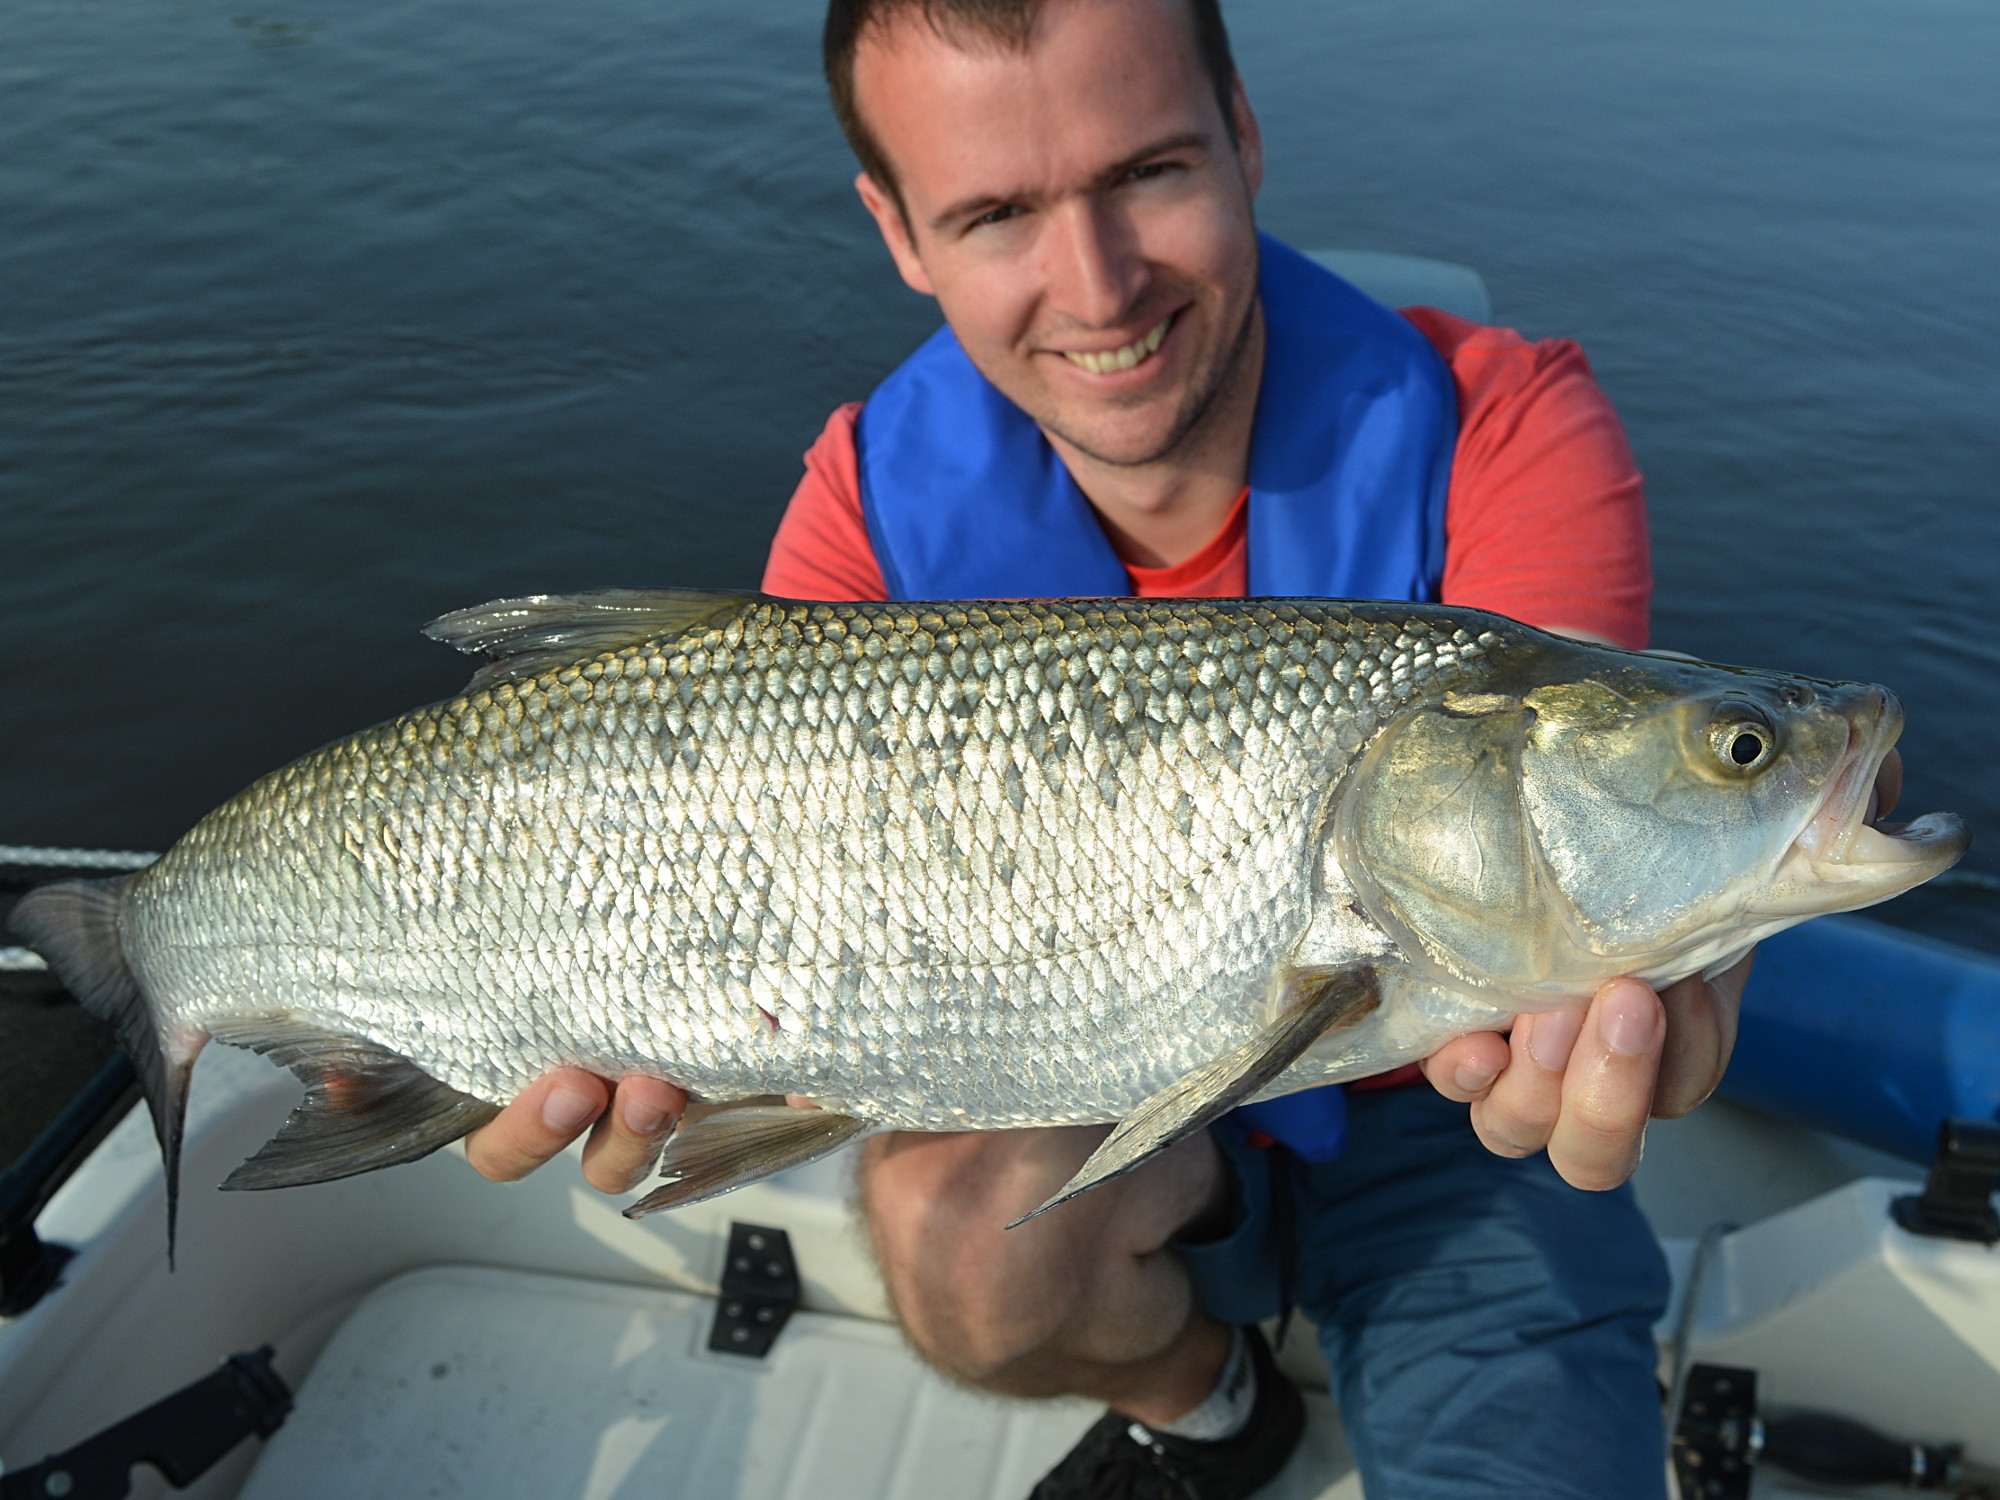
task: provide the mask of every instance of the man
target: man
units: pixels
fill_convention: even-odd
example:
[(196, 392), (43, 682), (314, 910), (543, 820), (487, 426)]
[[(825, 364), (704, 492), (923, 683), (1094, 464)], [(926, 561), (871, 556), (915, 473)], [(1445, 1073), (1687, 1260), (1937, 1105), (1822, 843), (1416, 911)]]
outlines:
[[(1397, 320), (1254, 233), (1262, 145), (1212, 0), (833, 0), (826, 42), (835, 107), (865, 169), (856, 184), (906, 282), (938, 300), (948, 325), (863, 406), (834, 414), (778, 535), (765, 588), (795, 597), (860, 598), (1060, 592), (1241, 595), (1347, 541), (1348, 506), (1373, 506), (1384, 549), (1351, 545), (1374, 593), (1482, 605), (1574, 634), (1641, 646), (1647, 578), (1639, 480), (1611, 413), (1575, 351), (1421, 311)], [(891, 1297), (917, 1347), (952, 1375), (1002, 1393), (1094, 1395), (1112, 1409), (1036, 1495), (1240, 1497), (1275, 1474), (1298, 1436), (1297, 1396), (1273, 1371), (1255, 1327), (1291, 1289), (1319, 1325), (1370, 1496), (1658, 1496), (1664, 1457), (1649, 1332), (1666, 1286), (1656, 1246), (1621, 1189), (1636, 1163), (1647, 1116), (1689, 1109), (1717, 1082), (1732, 1042), (1741, 971), (1714, 985), (1607, 983), (1585, 1014), (1523, 1017), (1508, 1036), (1461, 1037), (1426, 1062), (1433, 1088), (1356, 1090), (1345, 1152), (1308, 1127), (1225, 1125), (1010, 1233), (999, 1229), (1067, 1179), (1104, 1128), (878, 1137), (865, 1150), (862, 1195)], [(571, 1071), (545, 1077), (467, 1144), (475, 1166), (499, 1179), (529, 1171), (595, 1120), (584, 1169), (607, 1192), (632, 1187), (685, 1100), (657, 1079), (596, 1080)], [(1303, 383), (1326, 378), (1369, 416), (1340, 441), (1334, 468), (1368, 447), (1391, 482), (1351, 473), (1287, 553), (1270, 539), (1280, 502), (1257, 457), (1323, 436)], [(1337, 342), (1381, 359), (1357, 377), (1327, 352)], [(1384, 550), (1407, 556), (1407, 581), (1381, 582)], [(1109, 579), (1105, 586), (1041, 588), (1048, 578)]]

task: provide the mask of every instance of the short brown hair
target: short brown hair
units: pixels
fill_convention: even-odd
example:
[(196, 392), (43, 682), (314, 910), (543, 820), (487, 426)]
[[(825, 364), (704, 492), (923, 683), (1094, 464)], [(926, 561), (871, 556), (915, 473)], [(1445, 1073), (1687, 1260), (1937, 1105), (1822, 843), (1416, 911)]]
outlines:
[[(865, 172), (901, 205), (901, 194), (885, 154), (860, 115), (854, 89), (854, 63), (860, 41), (871, 28), (885, 28), (901, 15), (915, 14), (944, 39), (986, 38), (1014, 51), (1026, 51), (1046, 0), (830, 0), (823, 35), (823, 63), (837, 121)], [(1215, 91), (1218, 105), (1232, 142), (1236, 139), (1232, 95), (1236, 72), (1218, 0), (1184, 0), (1193, 28), (1197, 53)]]

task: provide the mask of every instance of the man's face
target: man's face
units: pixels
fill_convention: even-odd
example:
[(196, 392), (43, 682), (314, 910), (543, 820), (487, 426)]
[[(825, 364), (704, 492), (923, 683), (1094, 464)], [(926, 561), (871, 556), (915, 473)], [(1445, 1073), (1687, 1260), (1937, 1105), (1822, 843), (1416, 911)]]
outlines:
[(909, 285), (935, 296), (971, 360), (994, 385), (1049, 431), (1096, 459), (1125, 466), (1166, 458), (1240, 370), (1256, 296), (1256, 245), (1250, 204), (1262, 174), (1256, 123), (1237, 93), (1238, 145), (1233, 145), (1179, 0), (1049, 0), (1025, 53), (976, 37), (962, 50), (910, 16), (864, 39), (855, 61), (858, 106), (895, 172), (909, 224), (884, 188), (865, 175), (857, 183)]

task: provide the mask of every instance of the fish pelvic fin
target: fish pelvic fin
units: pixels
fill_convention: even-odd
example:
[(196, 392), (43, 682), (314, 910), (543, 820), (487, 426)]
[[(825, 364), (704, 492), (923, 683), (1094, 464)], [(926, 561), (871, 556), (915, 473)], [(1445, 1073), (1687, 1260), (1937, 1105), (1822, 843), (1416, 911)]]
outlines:
[(496, 601), (443, 615), (424, 628), (424, 634), (470, 655), (484, 654), (490, 659), (467, 684), (467, 693), (500, 682), (578, 663), (601, 654), (661, 638), (682, 635), (764, 597), (758, 594), (684, 589), (605, 589), (562, 595), (538, 595)]
[(110, 879), (56, 882), (35, 887), (18, 902), (9, 915), (9, 925), (47, 960), (61, 982), (89, 1014), (109, 1023), (138, 1075), (161, 1149), (166, 1181), (169, 1264), (174, 1264), (180, 1166), (189, 1083), (196, 1058), (207, 1039), (206, 1032), (162, 1028), (125, 954), (120, 922), (126, 891), (135, 874)]
[(362, 1037), (331, 1031), (286, 1013), (236, 1018), (212, 1024), (216, 1039), (254, 1050), (291, 1069), (307, 1086), (306, 1095), (277, 1134), (221, 1183), (223, 1190), (261, 1190), (330, 1181), (419, 1159), (488, 1122), (500, 1107), (444, 1085), (400, 1055)]
[(788, 1168), (818, 1159), (870, 1129), (869, 1121), (825, 1110), (781, 1105), (745, 1105), (716, 1111), (680, 1128), (669, 1138), (661, 1162), (661, 1174), (671, 1179), (622, 1211), (633, 1220), (655, 1212), (704, 1201)]
[(1012, 1228), (1134, 1168), (1216, 1120), (1270, 1083), (1325, 1033), (1359, 1023), (1381, 1003), (1373, 968), (1365, 966), (1332, 970), (1301, 970), (1287, 984), (1294, 1001), (1247, 1043), (1146, 1099), (1105, 1139), (1064, 1187), (1040, 1206), (1006, 1227)]

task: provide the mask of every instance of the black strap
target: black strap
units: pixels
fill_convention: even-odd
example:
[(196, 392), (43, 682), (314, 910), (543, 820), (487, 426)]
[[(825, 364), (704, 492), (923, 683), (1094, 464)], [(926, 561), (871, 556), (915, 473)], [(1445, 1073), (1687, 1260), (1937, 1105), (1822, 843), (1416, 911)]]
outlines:
[(1296, 1165), (1293, 1152), (1281, 1143), (1273, 1142), (1267, 1149), (1270, 1192), (1270, 1231), (1275, 1243), (1279, 1304), (1278, 1323), (1272, 1345), (1274, 1350), (1282, 1348), (1292, 1320), (1298, 1252), (1295, 1233), (1297, 1218), (1295, 1173)]

